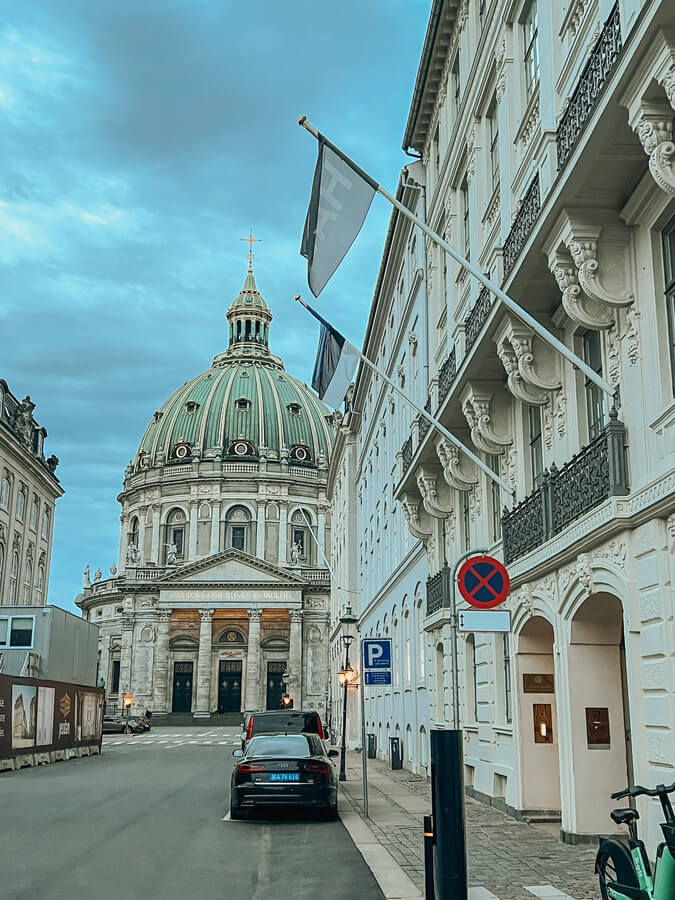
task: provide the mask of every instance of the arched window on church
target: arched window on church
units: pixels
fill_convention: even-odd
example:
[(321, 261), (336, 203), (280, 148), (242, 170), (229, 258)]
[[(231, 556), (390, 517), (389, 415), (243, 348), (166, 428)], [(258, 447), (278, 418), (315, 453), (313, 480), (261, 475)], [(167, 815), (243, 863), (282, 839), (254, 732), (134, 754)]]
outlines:
[(138, 517), (134, 516), (131, 521), (131, 525), (128, 538), (128, 544), (132, 544), (136, 547), (138, 547), (139, 535), (139, 522)]
[(298, 562), (308, 565), (312, 565), (312, 546), (313, 540), (309, 533), (307, 522), (312, 522), (308, 509), (294, 511), (291, 521), (291, 548), (297, 548), (297, 555)]
[(225, 549), (232, 548), (251, 553), (251, 516), (249, 510), (242, 506), (233, 506), (228, 511), (226, 517), (226, 522)]
[(175, 555), (175, 562), (180, 563), (185, 560), (186, 532), (186, 521), (184, 512), (180, 509), (173, 509), (167, 517), (166, 536), (164, 551), (164, 558), (167, 563), (170, 553)]

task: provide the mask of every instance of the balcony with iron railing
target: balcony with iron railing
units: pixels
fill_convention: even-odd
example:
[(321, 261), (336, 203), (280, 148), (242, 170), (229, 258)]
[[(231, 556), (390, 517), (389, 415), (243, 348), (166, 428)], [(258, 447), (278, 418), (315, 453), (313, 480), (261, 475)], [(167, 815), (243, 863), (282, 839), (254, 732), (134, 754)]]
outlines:
[(446, 565), (435, 575), (427, 578), (426, 591), (426, 615), (430, 616), (442, 609), (451, 607), (451, 573), (450, 568)]
[(457, 373), (456, 349), (454, 346), (448, 357), (439, 369), (438, 380), (438, 405), (441, 406), (443, 401), (449, 392), (451, 388)]
[(491, 295), (489, 290), (485, 285), (480, 290), (477, 300), (466, 318), (464, 323), (465, 329), (465, 350), (467, 353), (477, 339), (481, 329), (489, 314), (491, 307)]
[(405, 473), (409, 469), (413, 456), (413, 440), (411, 434), (404, 443), (401, 449), (402, 472)]
[(504, 243), (503, 254), (504, 280), (506, 280), (517, 260), (531, 232), (540, 210), (539, 174), (537, 173), (533, 179), (524, 197), (509, 233)]
[(505, 563), (510, 563), (534, 549), (561, 532), (570, 524), (612, 496), (622, 496), (628, 493), (628, 481), (625, 448), (625, 429), (614, 408), (610, 414), (610, 422), (601, 433), (560, 469), (553, 464), (550, 469), (544, 472), (541, 485), (512, 510), (506, 512), (502, 518), (502, 526)]
[(622, 41), (619, 6), (616, 2), (582, 72), (574, 92), (561, 118), (556, 134), (558, 170), (562, 169), (568, 160), (604, 86), (616, 63), (622, 47)]

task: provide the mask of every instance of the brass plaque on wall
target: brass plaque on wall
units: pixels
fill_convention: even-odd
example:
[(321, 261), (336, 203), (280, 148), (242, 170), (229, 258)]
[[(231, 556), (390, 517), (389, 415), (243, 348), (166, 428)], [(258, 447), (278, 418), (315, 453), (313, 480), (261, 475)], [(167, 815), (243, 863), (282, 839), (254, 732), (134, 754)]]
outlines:
[(552, 713), (551, 704), (533, 704), (534, 734), (535, 743), (553, 743), (552, 720)]
[(610, 738), (609, 715), (608, 708), (585, 708), (587, 736), (588, 749), (610, 749)]
[(526, 693), (554, 693), (554, 674), (523, 674), (523, 691)]

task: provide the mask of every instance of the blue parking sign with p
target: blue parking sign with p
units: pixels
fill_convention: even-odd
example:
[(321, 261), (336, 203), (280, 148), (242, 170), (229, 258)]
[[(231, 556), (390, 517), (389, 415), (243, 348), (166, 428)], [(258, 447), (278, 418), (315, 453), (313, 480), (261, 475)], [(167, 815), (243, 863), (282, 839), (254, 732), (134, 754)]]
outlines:
[(391, 639), (368, 639), (363, 641), (364, 663), (365, 670), (378, 669), (387, 669), (391, 668)]

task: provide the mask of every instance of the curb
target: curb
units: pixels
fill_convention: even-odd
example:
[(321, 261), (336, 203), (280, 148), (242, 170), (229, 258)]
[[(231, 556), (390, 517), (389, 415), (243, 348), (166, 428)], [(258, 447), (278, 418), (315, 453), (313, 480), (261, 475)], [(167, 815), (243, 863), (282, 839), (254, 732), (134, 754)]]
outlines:
[(342, 822), (372, 873), (387, 900), (420, 900), (422, 895), (415, 885), (389, 852), (377, 839), (375, 835), (357, 809), (353, 801), (341, 793), (338, 801), (339, 815)]

